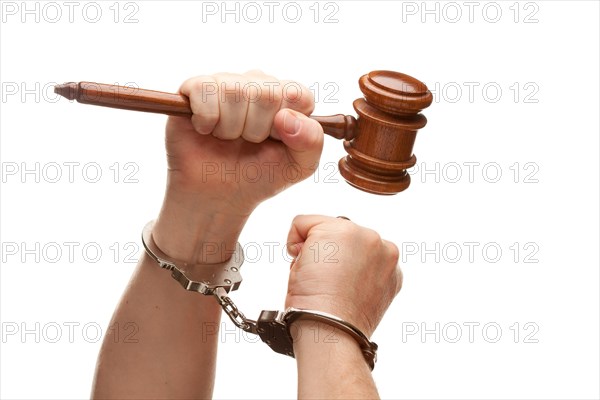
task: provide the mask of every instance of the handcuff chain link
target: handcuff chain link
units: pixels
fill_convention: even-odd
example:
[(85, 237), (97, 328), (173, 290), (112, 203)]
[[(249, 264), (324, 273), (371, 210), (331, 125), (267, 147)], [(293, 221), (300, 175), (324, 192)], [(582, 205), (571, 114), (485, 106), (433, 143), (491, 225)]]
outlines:
[(219, 287), (213, 293), (218, 302), (221, 306), (223, 310), (229, 317), (236, 327), (243, 330), (247, 332), (256, 333), (256, 325), (255, 321), (246, 318), (244, 314), (240, 311), (224, 289)]

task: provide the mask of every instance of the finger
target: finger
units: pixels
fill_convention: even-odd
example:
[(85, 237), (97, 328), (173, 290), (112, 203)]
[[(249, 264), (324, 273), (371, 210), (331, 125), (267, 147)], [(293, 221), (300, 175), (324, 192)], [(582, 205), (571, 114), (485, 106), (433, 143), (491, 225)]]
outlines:
[(297, 82), (289, 80), (280, 81), (282, 96), (282, 100), (281, 108), (288, 108), (299, 112), (305, 115), (310, 115), (314, 110), (314, 97), (313, 92), (303, 85)]
[(226, 140), (231, 140), (239, 138), (243, 133), (248, 107), (248, 102), (244, 92), (247, 82), (247, 77), (240, 75), (221, 73), (214, 76), (219, 88), (219, 97), (220, 119), (212, 133), (215, 137)]
[(390, 241), (383, 239), (381, 239), (384, 248), (385, 254), (387, 258), (391, 264), (397, 264), (399, 259), (399, 251), (398, 246), (394, 243)]
[[(336, 218), (318, 215), (299, 215), (294, 218), (288, 235), (287, 242), (292, 244), (299, 243), (304, 243), (308, 237), (312, 228), (326, 222), (330, 222)], [(293, 256), (297, 256), (301, 247), (299, 247), (288, 245), (288, 251)]]
[[(314, 95), (309, 89), (295, 81), (287, 80), (283, 80), (274, 83), (274, 87), (277, 87), (281, 89), (282, 101), (279, 109), (291, 109), (308, 116), (314, 111)], [(271, 138), (278, 140), (281, 140), (279, 133), (275, 127), (273, 126), (270, 133)]]
[(210, 76), (199, 76), (186, 80), (181, 86), (179, 91), (190, 99), (190, 106), (193, 113), (191, 120), (193, 126), (197, 133), (206, 135), (211, 134), (219, 121), (220, 113), (218, 98), (218, 86), (216, 80)]
[(301, 169), (302, 179), (312, 174), (317, 167), (323, 149), (324, 135), (321, 125), (315, 121), (298, 112), (287, 109), (283, 109), (277, 113), (274, 120), (273, 125), (281, 140), (286, 146), (290, 161), (296, 164)]
[(267, 76), (262, 70), (258, 69), (253, 69), (246, 72), (242, 74), (251, 78), (262, 77)]
[(304, 244), (304, 240), (300, 242), (288, 242), (286, 245), (286, 249), (288, 254), (294, 258), (292, 262), (292, 266), (296, 259), (299, 255)]
[(278, 85), (272, 85), (272, 82), (277, 82), (275, 78), (264, 75), (262, 76), (256, 76), (254, 79), (250, 78), (247, 84), (248, 90), (246, 91), (249, 105), (242, 137), (249, 142), (260, 143), (269, 137), (273, 123), (274, 117), (281, 107), (282, 99), (281, 87)]

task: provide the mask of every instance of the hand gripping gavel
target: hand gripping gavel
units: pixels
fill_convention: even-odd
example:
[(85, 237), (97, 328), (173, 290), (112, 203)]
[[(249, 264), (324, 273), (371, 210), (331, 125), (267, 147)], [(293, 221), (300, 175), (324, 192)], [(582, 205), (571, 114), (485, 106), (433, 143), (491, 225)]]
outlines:
[[(365, 97), (354, 101), (353, 105), (359, 117), (338, 114), (333, 116), (310, 116), (322, 125), (325, 133), (338, 139), (344, 139), (344, 147), (348, 155), (339, 160), (339, 171), (349, 184), (364, 191), (377, 194), (396, 194), (406, 189), (410, 184), (410, 176), (406, 170), (416, 164), (416, 159), (412, 152), (417, 131), (426, 125), (427, 120), (420, 112), (431, 104), (432, 96), (426, 85), (411, 76), (391, 71), (374, 71), (359, 78), (359, 86)], [(130, 110), (160, 113), (177, 116), (192, 116), (188, 98), (182, 95), (128, 87), (87, 82), (71, 83), (55, 86), (55, 93), (82, 103)]]

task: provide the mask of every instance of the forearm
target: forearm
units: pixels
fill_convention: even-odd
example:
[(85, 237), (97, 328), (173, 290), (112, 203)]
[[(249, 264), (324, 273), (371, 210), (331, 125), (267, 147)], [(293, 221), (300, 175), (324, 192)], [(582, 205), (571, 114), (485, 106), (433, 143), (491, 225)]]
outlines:
[[(112, 329), (105, 339), (100, 351), (92, 393), (92, 398), (170, 398), (185, 399), (211, 398), (213, 390), (221, 309), (214, 297), (184, 290), (170, 275), (168, 271), (160, 268), (157, 263), (144, 253), (112, 318), (111, 327), (135, 326), (137, 332), (133, 340), (123, 340), (123, 333)], [(183, 212), (175, 213), (169, 201), (154, 226), (153, 236), (159, 248), (173, 259), (190, 260), (195, 256), (207, 263), (217, 263), (229, 258), (228, 252), (214, 250), (233, 248), (244, 221), (213, 214), (209, 216), (192, 215)]]
[(123, 340), (123, 332), (112, 330), (106, 336), (99, 355), (92, 393), (93, 398), (135, 399), (146, 398), (209, 398), (212, 392), (220, 315), (221, 311), (214, 299), (183, 290), (167, 271), (162, 269), (144, 253), (112, 318), (111, 326), (122, 327), (128, 324), (135, 326), (137, 333), (128, 340)]
[(375, 399), (379, 397), (371, 372), (356, 341), (348, 335), (327, 325), (311, 321), (298, 321), (293, 324), (295, 334), (294, 347), (298, 368), (298, 399)]

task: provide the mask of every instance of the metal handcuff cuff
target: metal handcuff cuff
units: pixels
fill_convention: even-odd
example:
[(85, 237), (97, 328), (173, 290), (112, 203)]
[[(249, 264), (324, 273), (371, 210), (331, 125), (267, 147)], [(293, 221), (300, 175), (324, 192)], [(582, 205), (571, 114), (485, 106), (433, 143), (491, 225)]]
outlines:
[(171, 271), (171, 276), (186, 290), (214, 296), (217, 301), (236, 327), (246, 332), (258, 335), (271, 349), (278, 353), (294, 357), (293, 338), (290, 328), (292, 322), (302, 319), (308, 319), (313, 321), (322, 322), (347, 333), (357, 341), (369, 366), (373, 370), (376, 360), (377, 344), (371, 341), (355, 326), (333, 315), (318, 311), (289, 308), (283, 312), (263, 310), (256, 321), (248, 319), (236, 306), (228, 295), (229, 292), (238, 289), (242, 280), (240, 269), (244, 261), (242, 248), (238, 242), (231, 258), (225, 263), (202, 265), (202, 268), (191, 269), (188, 263), (172, 260), (159, 249), (152, 237), (153, 220), (144, 227), (142, 234), (142, 242), (147, 254), (158, 263), (160, 267)]

